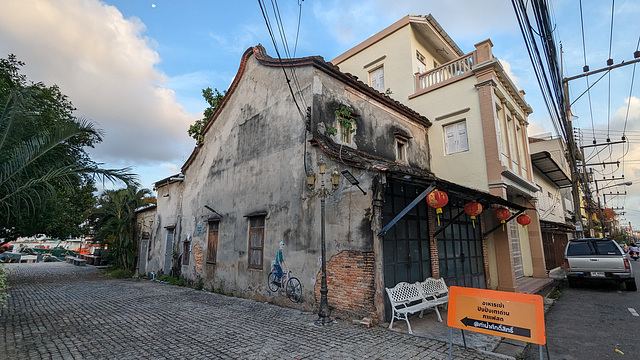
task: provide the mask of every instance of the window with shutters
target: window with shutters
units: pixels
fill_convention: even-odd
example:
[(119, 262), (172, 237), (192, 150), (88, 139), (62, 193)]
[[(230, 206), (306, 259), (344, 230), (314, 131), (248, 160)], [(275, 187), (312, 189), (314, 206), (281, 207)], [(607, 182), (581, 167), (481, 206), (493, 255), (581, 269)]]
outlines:
[(208, 224), (208, 229), (207, 252), (207, 263), (212, 264), (216, 264), (217, 253), (218, 239), (219, 225), (219, 221), (210, 221)]
[(189, 241), (184, 241), (183, 244), (183, 254), (182, 265), (189, 265), (191, 245)]
[(422, 74), (422, 73), (426, 72), (426, 69), (425, 56), (421, 54), (417, 49), (416, 52), (416, 57), (417, 63), (416, 61), (417, 68), (417, 72)]
[(381, 66), (369, 72), (369, 78), (370, 86), (376, 90), (382, 92), (384, 92), (384, 68), (385, 67)]
[(466, 125), (466, 121), (461, 121), (456, 123), (444, 126), (445, 146), (447, 155), (461, 152), (468, 151), (469, 148)]
[(396, 158), (397, 162), (405, 164), (407, 162), (406, 153), (406, 142), (396, 139)]
[(248, 268), (254, 269), (263, 270), (263, 254), (264, 238), (265, 216), (254, 216), (249, 218), (249, 235), (248, 258)]

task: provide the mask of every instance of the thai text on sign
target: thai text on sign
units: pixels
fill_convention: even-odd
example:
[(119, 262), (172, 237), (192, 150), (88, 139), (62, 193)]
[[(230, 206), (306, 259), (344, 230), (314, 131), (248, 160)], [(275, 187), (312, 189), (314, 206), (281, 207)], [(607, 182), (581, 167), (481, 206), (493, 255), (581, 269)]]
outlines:
[(451, 327), (524, 341), (531, 343), (546, 344), (544, 322), (544, 310), (542, 297), (538, 295), (524, 294), (490, 290), (451, 286), (449, 290), (449, 299), (447, 324)]

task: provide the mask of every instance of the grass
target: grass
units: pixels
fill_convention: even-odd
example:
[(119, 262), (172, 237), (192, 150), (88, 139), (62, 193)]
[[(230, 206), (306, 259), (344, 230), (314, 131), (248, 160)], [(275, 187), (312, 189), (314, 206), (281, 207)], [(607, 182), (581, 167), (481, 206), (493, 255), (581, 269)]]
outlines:
[(171, 285), (184, 286), (188, 285), (187, 284), (185, 280), (182, 276), (179, 278), (174, 277), (168, 274), (164, 274), (159, 277), (158, 278), (159, 281), (164, 282)]
[(133, 272), (129, 270), (123, 269), (112, 269), (114, 270), (110, 270), (107, 272), (107, 276), (112, 278), (119, 279), (128, 278), (132, 278), (133, 276)]

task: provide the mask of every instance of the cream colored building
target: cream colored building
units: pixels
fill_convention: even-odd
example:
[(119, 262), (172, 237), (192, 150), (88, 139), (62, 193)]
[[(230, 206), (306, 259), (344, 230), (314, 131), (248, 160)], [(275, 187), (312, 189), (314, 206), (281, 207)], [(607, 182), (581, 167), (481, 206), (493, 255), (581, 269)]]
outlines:
[[(487, 39), (476, 44), (473, 51), (466, 53), (461, 50), (431, 15), (424, 16), (408, 15), (331, 61), (343, 72), (351, 73), (375, 89), (386, 94), (432, 120), (433, 124), (429, 131), (431, 170), (440, 178), (497, 196), (526, 209), (525, 213), (533, 220), (526, 229), (516, 223), (515, 218), (507, 222), (505, 229), (496, 228), (500, 223), (494, 215), (495, 208), (485, 209), (482, 215), (483, 237), (483, 255), (486, 261), (486, 287), (506, 291), (529, 291), (536, 278), (547, 279), (540, 227), (536, 209), (536, 193), (540, 190), (534, 183), (527, 134), (527, 116), (533, 111), (525, 100), (523, 91), (517, 89), (500, 62), (492, 53), (493, 43)], [(464, 253), (449, 259), (456, 264), (465, 259)], [(518, 213), (512, 207), (512, 216)]]

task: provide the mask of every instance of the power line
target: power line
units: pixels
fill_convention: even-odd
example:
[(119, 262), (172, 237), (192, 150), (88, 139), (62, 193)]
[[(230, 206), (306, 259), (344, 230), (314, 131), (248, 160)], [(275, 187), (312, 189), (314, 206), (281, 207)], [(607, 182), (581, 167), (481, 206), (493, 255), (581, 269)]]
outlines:
[(274, 46), (277, 55), (282, 69), (285, 76), (286, 83), (289, 88), (293, 100), (300, 114), (304, 118), (304, 114), (301, 109), (297, 101), (293, 90), (291, 86), (291, 81), (285, 69), (278, 47), (268, 15), (265, 10), (266, 6), (263, 4), (263, 0), (258, 0), (263, 17)]

